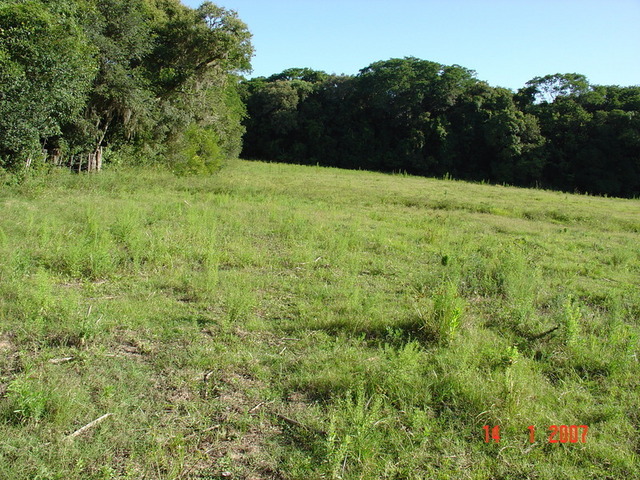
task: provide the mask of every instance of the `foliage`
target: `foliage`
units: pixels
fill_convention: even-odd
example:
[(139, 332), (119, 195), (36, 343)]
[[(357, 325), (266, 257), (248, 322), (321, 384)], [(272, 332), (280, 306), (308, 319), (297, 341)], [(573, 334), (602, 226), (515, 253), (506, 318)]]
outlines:
[(181, 136), (172, 143), (168, 158), (169, 162), (175, 173), (182, 175), (189, 174), (202, 174), (211, 173), (219, 169), (222, 161), (222, 153), (216, 137), (215, 132), (203, 128), (193, 124), (182, 132)]
[(94, 55), (95, 50), (75, 15), (81, 10), (66, 2), (54, 8), (48, 8), (46, 3), (34, 0), (24, 1), (4, 1), (0, 7), (0, 168), (15, 170), (22, 168), (34, 157), (41, 157), (42, 140), (59, 135), (63, 124), (78, 115), (83, 107), (96, 67)]
[(108, 151), (104, 159), (148, 157), (146, 161), (157, 160), (195, 124), (201, 129), (214, 132), (225, 156), (230, 157), (239, 154), (244, 110), (237, 93), (237, 73), (249, 70), (252, 51), (248, 29), (234, 12), (205, 1), (198, 9), (187, 8), (177, 0), (66, 0), (62, 1), (36, 0), (9, 0), (0, 6), (0, 167), (15, 171), (49, 155), (58, 164), (73, 161), (73, 157)]
[(547, 75), (543, 77), (537, 77), (527, 82), (522, 94), (537, 102), (553, 103), (559, 97), (580, 95), (589, 91), (590, 87), (588, 80), (584, 75), (574, 73), (572, 74), (559, 74)]
[(433, 312), (433, 325), (435, 329), (436, 338), (443, 343), (447, 343), (451, 341), (458, 332), (464, 310), (464, 301), (458, 295), (458, 290), (456, 285), (448, 280), (435, 294)]
[(334, 166), (437, 176), (451, 175), (458, 178), (531, 186), (538, 185), (567, 190), (624, 196), (640, 195), (638, 152), (640, 95), (638, 87), (592, 86), (581, 74), (559, 74), (536, 77), (517, 93), (477, 80), (473, 71), (457, 65), (450, 66), (409, 57), (375, 62), (355, 76), (335, 76), (305, 68), (289, 69), (266, 78), (254, 78), (243, 83), (241, 92), (248, 109), (243, 155), (249, 158)]
[(582, 80), (577, 87), (572, 84), (565, 88), (554, 88), (555, 96), (552, 102), (533, 103), (533, 98), (523, 105), (524, 110), (539, 119), (541, 133), (547, 140), (540, 153), (545, 164), (540, 177), (542, 182), (556, 188), (600, 194), (632, 197), (640, 195), (640, 158), (638, 154), (640, 143), (640, 87), (596, 86), (585, 85)]
[(23, 422), (29, 421), (33, 421), (37, 422), (44, 418), (48, 411), (50, 401), (48, 392), (39, 388), (35, 380), (27, 378), (15, 378), (7, 388), (8, 400), (11, 411), (7, 419), (16, 419)]

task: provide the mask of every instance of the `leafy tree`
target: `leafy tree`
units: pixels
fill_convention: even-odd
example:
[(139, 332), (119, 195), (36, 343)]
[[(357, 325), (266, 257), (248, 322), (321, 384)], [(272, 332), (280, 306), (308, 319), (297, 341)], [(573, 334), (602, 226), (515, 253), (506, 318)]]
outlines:
[(622, 196), (637, 196), (640, 192), (640, 116), (637, 111), (626, 111), (618, 109), (614, 109), (609, 111), (601, 110), (595, 112), (585, 127), (586, 133), (578, 147), (577, 157), (578, 161), (573, 173), (575, 186), (578, 190), (594, 193)]
[(148, 127), (152, 120), (154, 100), (147, 86), (142, 61), (151, 51), (152, 44), (145, 6), (141, 0), (124, 2), (120, 0), (101, 0), (95, 3), (97, 11), (90, 32), (94, 43), (99, 49), (99, 69), (86, 110), (86, 120), (92, 128), (87, 131), (90, 137), (87, 146), (95, 150), (107, 143), (129, 140), (137, 133)]
[(559, 73), (535, 78), (526, 83), (526, 87), (520, 91), (521, 96), (531, 102), (544, 103), (553, 103), (559, 97), (583, 95), (591, 89), (587, 78), (583, 75), (574, 73), (560, 74)]
[(175, 159), (177, 151), (208, 153), (212, 158), (204, 161), (206, 165), (218, 164), (220, 156), (237, 155), (240, 150), (245, 110), (238, 93), (238, 73), (249, 70), (252, 51), (249, 31), (236, 13), (205, 1), (198, 9), (191, 9), (174, 0), (5, 0), (0, 8), (0, 167), (15, 168), (43, 155), (43, 148), (59, 160), (62, 155), (83, 157), (99, 164), (104, 146), (111, 159), (125, 155), (154, 158), (168, 152)]
[(510, 91), (505, 89), (492, 87), (484, 82), (478, 82), (468, 88), (448, 114), (451, 134), (447, 138), (446, 152), (440, 160), (448, 172), (458, 177), (476, 180), (490, 180), (531, 186), (541, 179), (541, 174), (544, 164), (544, 159), (540, 154), (540, 149), (544, 142), (537, 120), (533, 115), (524, 113), (519, 110)]
[(376, 62), (363, 69), (355, 77), (338, 77), (304, 68), (289, 69), (268, 78), (253, 79), (242, 84), (242, 96), (246, 103), (249, 115), (245, 122), (247, 129), (243, 153), (248, 157), (302, 163), (318, 163), (343, 167), (390, 171), (402, 170), (420, 175), (442, 175), (448, 173), (460, 178), (501, 182), (527, 186), (538, 185), (569, 190), (630, 196), (640, 194), (640, 160), (638, 155), (640, 87), (594, 86), (581, 74), (558, 74), (535, 78), (516, 94), (506, 89), (493, 87), (476, 79), (474, 72), (456, 65), (449, 66), (409, 57)]
[(541, 175), (545, 160), (539, 155), (539, 149), (544, 143), (536, 118), (532, 115), (524, 113), (517, 109), (510, 91), (496, 87), (489, 102), (484, 105), (488, 114), (486, 119), (483, 123), (486, 142), (489, 148), (490, 162), (490, 178), (494, 181), (530, 185), (541, 179)]
[(278, 80), (266, 81), (262, 79), (255, 79), (245, 85), (245, 97), (250, 117), (247, 122), (248, 130), (245, 139), (247, 146), (245, 153), (250, 157), (256, 158), (260, 157), (294, 161), (293, 148), (296, 144), (300, 145), (301, 126), (299, 108), (313, 90), (313, 85), (303, 80), (294, 80), (290, 81)]
[(437, 174), (439, 159), (443, 155), (449, 127), (447, 113), (466, 89), (476, 81), (473, 72), (458, 66), (447, 66), (410, 57), (403, 59), (394, 59), (375, 63), (362, 70), (356, 79), (356, 94), (360, 121), (368, 124), (373, 137), (368, 143), (370, 149), (365, 154), (368, 160), (364, 160), (367, 168), (390, 170), (405, 170), (419, 174)]
[(325, 82), (330, 77), (326, 72), (314, 70), (309, 68), (289, 68), (278, 74), (275, 74), (269, 77), (268, 81), (272, 82), (277, 81), (288, 81), (299, 80), (314, 84)]
[(640, 110), (640, 87), (592, 86), (584, 76), (575, 74), (557, 75), (533, 79), (527, 83), (527, 87), (518, 93), (518, 99), (524, 111), (535, 116), (538, 120), (546, 144), (538, 150), (544, 162), (542, 184), (556, 188), (601, 194), (632, 196), (640, 194), (640, 183), (637, 179), (640, 171), (640, 159), (638, 153), (638, 117)]
[(15, 169), (22, 165), (30, 163), (32, 158), (41, 157), (41, 152), (48, 139), (60, 134), (62, 125), (78, 115), (83, 106), (95, 72), (95, 49), (76, 19), (78, 10), (73, 3), (59, 3), (52, 7), (50, 3), (33, 0), (22, 1), (5, 1), (0, 7), (0, 167)]
[(184, 143), (186, 134), (196, 125), (204, 135), (206, 131), (219, 146), (223, 155), (229, 157), (240, 154), (243, 129), (241, 122), (245, 115), (245, 108), (238, 93), (239, 73), (250, 69), (250, 59), (253, 51), (250, 41), (251, 35), (247, 27), (238, 17), (236, 12), (219, 7), (207, 1), (196, 10), (185, 7), (177, 0), (149, 0), (152, 13), (152, 31), (155, 41), (153, 52), (144, 59), (148, 79), (158, 103), (159, 115), (152, 137), (156, 143), (171, 145)]
[(251, 35), (246, 25), (238, 17), (236, 12), (222, 8), (210, 2), (204, 2), (198, 9), (194, 10), (182, 6), (178, 0), (148, 0), (153, 7), (154, 16), (153, 29), (155, 44), (152, 54), (146, 57), (146, 66), (156, 91), (160, 96), (174, 93), (193, 79), (199, 79), (213, 71), (229, 73), (238, 73), (250, 70), (250, 59), (252, 55)]
[(512, 181), (516, 178), (534, 182), (542, 169), (540, 158), (533, 154), (542, 142), (536, 118), (518, 110), (509, 91), (493, 88), (475, 79), (474, 72), (456, 65), (449, 66), (410, 57), (376, 62), (365, 68), (355, 77), (334, 77), (307, 69), (290, 69), (268, 78), (254, 79), (244, 84), (244, 93), (249, 113), (244, 153), (250, 157), (390, 171), (403, 170), (416, 174), (440, 175), (448, 172), (473, 178), (497, 178), (501, 181)]

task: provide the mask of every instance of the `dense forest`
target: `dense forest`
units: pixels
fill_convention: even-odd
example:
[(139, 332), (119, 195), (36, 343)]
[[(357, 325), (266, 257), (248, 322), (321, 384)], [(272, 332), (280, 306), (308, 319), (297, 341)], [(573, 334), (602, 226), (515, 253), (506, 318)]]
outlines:
[(397, 172), (431, 176), (451, 176), (456, 178), (622, 196), (640, 196), (640, 87), (592, 86), (582, 74), (557, 74), (534, 78), (516, 93), (504, 88), (493, 87), (477, 79), (473, 71), (457, 65), (449, 66), (412, 57), (377, 62), (363, 69), (355, 76), (337, 76), (302, 68), (290, 69), (268, 78), (257, 78), (242, 83), (242, 96), (248, 108), (243, 155), (248, 158)]
[(130, 163), (162, 160), (179, 172), (202, 172), (214, 170), (225, 156), (237, 156), (241, 149), (243, 105), (237, 92), (238, 74), (249, 70), (252, 51), (249, 30), (235, 13), (205, 1), (198, 9), (191, 9), (174, 0), (1, 0), (0, 5), (0, 174), (13, 177), (53, 164), (91, 170), (99, 169), (103, 159), (115, 163)]
[(478, 80), (473, 71), (457, 65), (449, 66), (412, 57), (375, 62), (354, 76), (337, 76), (305, 68), (293, 68), (267, 78), (243, 79), (242, 74), (249, 72), (252, 53), (251, 33), (235, 12), (208, 2), (193, 10), (174, 0), (2, 0), (0, 7), (0, 180), (14, 180), (59, 164), (78, 170), (99, 170), (103, 161), (113, 164), (162, 163), (177, 173), (204, 173), (216, 170), (225, 158), (241, 155), (247, 158), (439, 176), (630, 197), (640, 195), (640, 87), (592, 86), (582, 74), (558, 74), (535, 78), (516, 92)]

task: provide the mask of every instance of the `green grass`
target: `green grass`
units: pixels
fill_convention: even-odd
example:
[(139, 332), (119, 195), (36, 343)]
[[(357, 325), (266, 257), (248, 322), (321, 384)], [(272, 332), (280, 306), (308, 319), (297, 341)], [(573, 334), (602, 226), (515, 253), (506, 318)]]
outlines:
[[(91, 176), (61, 173), (0, 191), (0, 479), (177, 479), (200, 478), (275, 479), (570, 479), (640, 478), (640, 202), (335, 169), (235, 161), (215, 176), (183, 178), (153, 170), (109, 172)], [(550, 425), (589, 425), (586, 443), (548, 443)], [(501, 443), (484, 443), (484, 425), (501, 426)], [(108, 412), (112, 415), (76, 438), (67, 436)], [(528, 425), (536, 425), (536, 443), (530, 444)]]

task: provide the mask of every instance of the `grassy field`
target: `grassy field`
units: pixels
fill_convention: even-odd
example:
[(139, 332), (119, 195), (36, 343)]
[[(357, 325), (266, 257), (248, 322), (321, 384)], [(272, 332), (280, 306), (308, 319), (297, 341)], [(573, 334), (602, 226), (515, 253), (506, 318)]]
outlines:
[[(0, 191), (0, 478), (5, 479), (536, 479), (640, 479), (640, 202), (355, 171), (237, 161), (212, 178), (181, 178), (155, 171), (104, 172), (93, 176), (60, 173)], [(485, 441), (485, 425), (501, 439)], [(552, 424), (560, 429), (553, 441), (548, 441)]]

